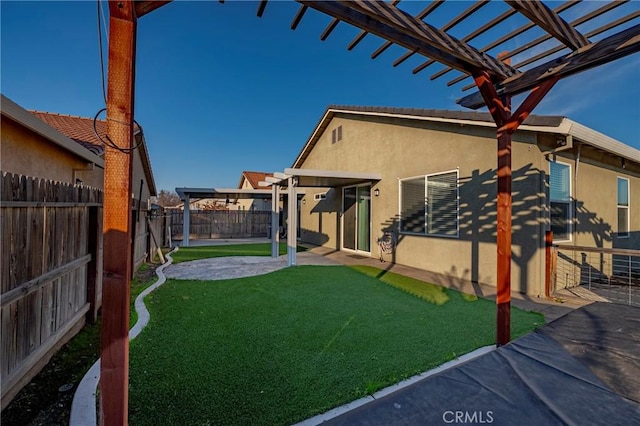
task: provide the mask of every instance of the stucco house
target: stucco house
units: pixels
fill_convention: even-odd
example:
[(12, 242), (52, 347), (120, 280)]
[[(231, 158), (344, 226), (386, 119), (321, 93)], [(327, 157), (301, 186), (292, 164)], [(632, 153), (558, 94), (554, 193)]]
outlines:
[(100, 155), (102, 150), (97, 147), (83, 145), (40, 119), (3, 95), (1, 95), (1, 124), (2, 128), (1, 145), (1, 171), (30, 176), (44, 178), (71, 184), (82, 183), (88, 186), (96, 188), (102, 188), (104, 175), (104, 160)]
[[(387, 260), (471, 281), (495, 286), (496, 266), (496, 146), (495, 125), (488, 113), (378, 107), (328, 106), (292, 166), (299, 169), (334, 170), (380, 174), (382, 179), (355, 186), (308, 190), (300, 207), (300, 237), (302, 241), (365, 256), (380, 257), (379, 241), (385, 234), (393, 236), (393, 253), (384, 255)], [(545, 279), (545, 232), (553, 230), (555, 244), (610, 248), (640, 249), (640, 218), (634, 200), (640, 200), (640, 151), (564, 117), (531, 115), (513, 136), (512, 161), (513, 196), (512, 229), (512, 289), (532, 295), (543, 295)]]
[[(37, 111), (29, 111), (2, 95), (2, 114), (1, 171), (74, 184), (80, 184), (103, 190), (104, 182), (104, 143), (96, 136), (92, 118)], [(134, 150), (133, 187), (132, 231), (135, 236), (132, 262), (135, 270), (153, 250), (147, 220), (151, 211), (151, 197), (157, 195), (154, 178), (143, 132), (136, 126), (135, 138), (139, 145), (138, 149)], [(104, 140), (106, 133), (106, 121), (96, 120), (96, 129)]]

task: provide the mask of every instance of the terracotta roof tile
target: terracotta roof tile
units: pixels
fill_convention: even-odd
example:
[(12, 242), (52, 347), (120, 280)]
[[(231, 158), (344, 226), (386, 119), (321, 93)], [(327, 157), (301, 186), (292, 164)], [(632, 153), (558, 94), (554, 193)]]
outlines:
[(247, 180), (253, 189), (263, 189), (259, 185), (259, 181), (265, 181), (266, 176), (273, 176), (273, 173), (260, 172), (250, 171), (243, 171), (239, 186), (240, 189), (242, 187), (243, 179)]
[[(29, 112), (47, 124), (91, 151), (97, 155), (102, 155), (104, 152), (104, 145), (96, 135), (93, 126), (93, 119), (84, 117), (55, 113), (31, 110)], [(106, 134), (106, 120), (96, 120), (96, 128), (100, 136), (104, 138)]]
[[(93, 124), (93, 119), (84, 117), (62, 114), (30, 110), (29, 112), (39, 119), (97, 155), (102, 156), (105, 150), (103, 142), (96, 136)], [(153, 177), (149, 155), (145, 143), (140, 146), (141, 154), (141, 160), (146, 173), (148, 182), (152, 195), (156, 195), (155, 181)], [(107, 124), (105, 120), (96, 120), (96, 129), (101, 138), (105, 138)], [(134, 124), (135, 131), (139, 130), (138, 124)]]
[[(104, 147), (102, 143), (95, 134), (93, 126), (93, 120), (90, 118), (37, 111), (28, 111), (38, 118), (61, 133), (98, 155), (102, 155), (104, 151)], [(106, 122), (99, 119), (96, 123), (96, 127), (102, 138), (106, 133)]]

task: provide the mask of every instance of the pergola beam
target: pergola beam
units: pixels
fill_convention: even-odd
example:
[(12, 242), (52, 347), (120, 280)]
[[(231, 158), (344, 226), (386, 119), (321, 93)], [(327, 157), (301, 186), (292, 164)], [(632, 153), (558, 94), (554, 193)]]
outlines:
[(557, 39), (572, 50), (576, 50), (589, 44), (587, 38), (564, 20), (556, 13), (539, 0), (505, 0), (506, 3)]
[(135, 8), (136, 16), (139, 18), (171, 2), (173, 0), (154, 0), (152, 1), (135, 1)]
[[(632, 20), (640, 17), (640, 10), (638, 10), (600, 27), (585, 33), (585, 36), (589, 37), (593, 37)], [(539, 60), (559, 52), (565, 48), (562, 44), (518, 63), (513, 66), (517, 68), (523, 67), (536, 62)]]
[(497, 93), (489, 75), (485, 70), (474, 75), (475, 82), (497, 126), (497, 139), (498, 143), (497, 158), (497, 215), (496, 220), (497, 236), (496, 240), (497, 250), (497, 267), (496, 284), (497, 290), (496, 303), (497, 307), (496, 320), (496, 341), (498, 345), (504, 345), (510, 341), (511, 272), (512, 226), (512, 166), (511, 157), (512, 135), (560, 78), (555, 77), (534, 88), (515, 113), (511, 114), (511, 98), (507, 96), (501, 96)]
[[(504, 35), (480, 49), (482, 52), (488, 51), (505, 43), (506, 42), (515, 38), (536, 26), (532, 21)], [(557, 14), (581, 3), (582, 0), (570, 0), (553, 9)], [(469, 77), (468, 75), (464, 74), (460, 76), (448, 82), (447, 81), (447, 86), (451, 86)], [(474, 88), (474, 85), (470, 86)]]
[(134, 2), (109, 1), (110, 16), (108, 65), (107, 136), (119, 150), (105, 143), (103, 243), (103, 275), (100, 380), (101, 392), (101, 425), (127, 425), (128, 415), (129, 331), (130, 279), (132, 274), (131, 255), (132, 178), (134, 101), (137, 18)]
[[(478, 0), (470, 7), (466, 9), (459, 14), (446, 24), (444, 26), (440, 27), (440, 31), (446, 32), (454, 27), (481, 8), (490, 2), (487, 0)], [(393, 62), (393, 66), (396, 67), (417, 52), (413, 51), (409, 51), (404, 54)], [(428, 62), (431, 64), (437, 61), (430, 59)]]
[(486, 69), (493, 75), (501, 79), (514, 74), (515, 70), (492, 57), (487, 55), (410, 15), (384, 2), (365, 2), (360, 0), (347, 2), (335, 1), (327, 1), (297, 0), (301, 3), (369, 32), (380, 36), (392, 42), (411, 50), (415, 50), (424, 55), (430, 57), (464, 72), (470, 72), (480, 69)]
[[(428, 5), (428, 6), (415, 16), (415, 18), (421, 20), (423, 19), (434, 11), (441, 5), (444, 3), (444, 0), (435, 0)], [(393, 44), (392, 42), (387, 40), (372, 53), (371, 58), (374, 59), (376, 58)], [(355, 39), (348, 45), (348, 50), (351, 50), (353, 48), (352, 44), (357, 40)]]
[(259, 3), (257, 11), (257, 15), (258, 17), (262, 17), (264, 13), (267, 3), (268, 0), (261, 0)]
[[(349, 51), (353, 49), (368, 33), (367, 31), (363, 30), (361, 30), (355, 38), (351, 41), (347, 47)], [(393, 0), (389, 3), (391, 3), (391, 5), (396, 6), (402, 0)]]
[[(564, 78), (613, 61), (640, 51), (640, 25), (636, 25), (614, 35), (579, 49), (573, 52), (510, 78), (496, 84), (495, 89), (499, 96), (513, 96), (530, 90), (547, 80), (554, 78)], [(485, 105), (482, 95), (477, 92), (456, 101), (462, 106), (473, 109), (477, 109)]]
[[(510, 17), (518, 12), (514, 11), (516, 10), (511, 9), (506, 11), (501, 14), (477, 29), (460, 40), (465, 42), (469, 42)], [(415, 74), (421, 71), (436, 61), (430, 60), (413, 69), (412, 73)], [(443, 75), (452, 70), (450, 67), (447, 67), (435, 74), (430, 77), (430, 80), (433, 80)]]
[(290, 26), (291, 30), (295, 30), (299, 24), (306, 11), (309, 7), (305, 5), (302, 5), (298, 10)]

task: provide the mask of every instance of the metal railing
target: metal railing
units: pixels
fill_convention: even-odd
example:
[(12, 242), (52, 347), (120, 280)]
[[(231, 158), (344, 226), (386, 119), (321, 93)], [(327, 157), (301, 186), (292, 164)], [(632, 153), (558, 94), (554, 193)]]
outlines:
[(640, 306), (640, 250), (595, 248), (589, 247), (553, 245), (557, 252), (557, 259), (555, 271), (555, 289), (577, 289), (571, 293), (596, 300)]

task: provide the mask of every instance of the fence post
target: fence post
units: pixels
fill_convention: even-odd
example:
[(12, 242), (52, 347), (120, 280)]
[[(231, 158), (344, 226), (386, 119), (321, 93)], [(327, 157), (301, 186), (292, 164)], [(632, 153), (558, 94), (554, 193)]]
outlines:
[(554, 272), (553, 263), (553, 255), (552, 251), (553, 247), (553, 231), (546, 231), (545, 234), (545, 293), (545, 297), (549, 298), (551, 293), (551, 286), (552, 276)]
[(88, 229), (88, 252), (91, 256), (91, 260), (87, 266), (87, 299), (90, 304), (90, 308), (87, 314), (87, 321), (92, 324), (97, 320), (99, 304), (98, 303), (98, 296), (97, 286), (102, 272), (98, 266), (100, 261), (99, 256), (99, 250), (102, 231), (100, 224), (102, 219), (99, 216), (99, 209), (96, 205), (89, 208)]

